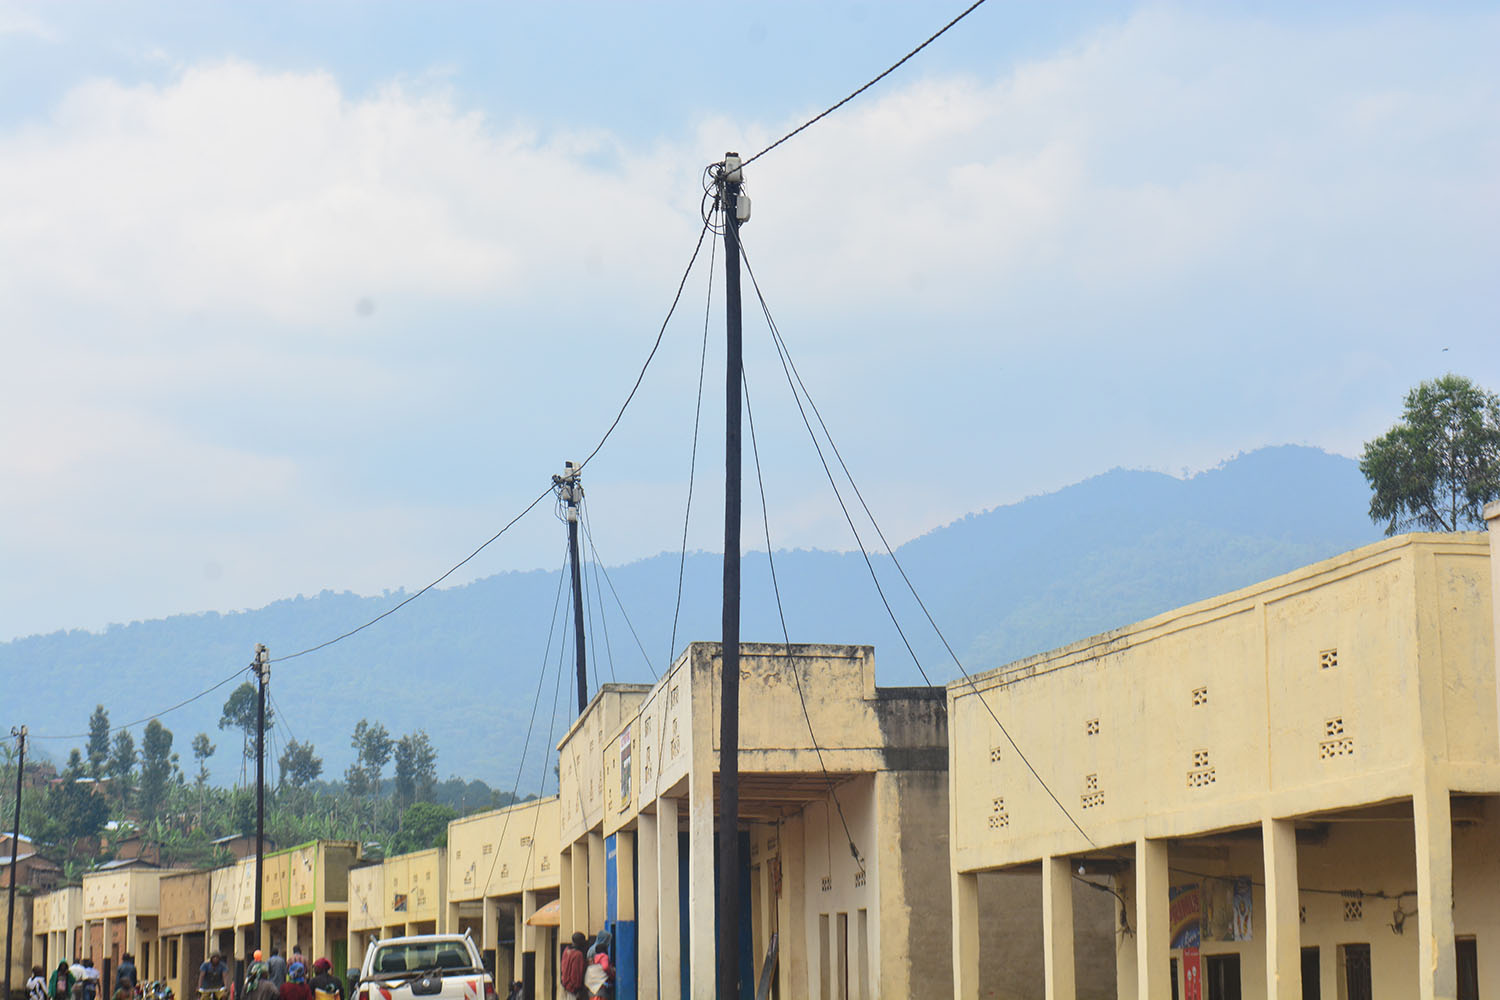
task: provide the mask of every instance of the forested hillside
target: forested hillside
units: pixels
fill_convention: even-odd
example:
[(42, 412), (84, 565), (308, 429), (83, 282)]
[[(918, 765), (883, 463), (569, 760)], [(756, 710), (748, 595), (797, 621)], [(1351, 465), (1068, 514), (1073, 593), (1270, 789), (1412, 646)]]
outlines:
[[(984, 669), (1276, 574), (1379, 538), (1367, 516), (1368, 492), (1353, 460), (1290, 445), (1257, 451), (1185, 480), (1154, 472), (1115, 470), (1047, 495), (963, 518), (902, 545), (897, 555), (969, 670)], [(560, 675), (558, 639), (547, 645), (560, 576), (539, 571), (507, 573), (426, 595), (377, 625), (325, 650), (273, 666), (271, 686), (280, 720), (277, 740), (311, 744), (324, 761), (323, 779), (339, 780), (355, 756), (350, 737), (361, 718), (382, 722), (394, 736), (422, 729), (430, 735), (440, 774), (482, 779), (501, 791), (534, 794), (554, 778), (538, 747), (555, 744), (570, 713), (570, 653)], [(208, 613), (20, 639), (0, 646), (0, 676), (6, 678), (3, 727), (26, 721), (38, 735), (77, 734), (93, 706), (102, 702), (117, 722), (134, 720), (202, 689), (248, 662), (256, 642), (270, 645), (273, 656), (318, 643), (372, 617), (404, 597), (325, 592), (239, 613)], [(648, 681), (686, 641), (718, 637), (720, 558), (708, 553), (689, 554), (675, 651), (670, 646), (679, 560), (674, 552), (589, 575), (591, 667), (604, 680)], [(881, 684), (920, 683), (920, 673), (891, 624), (859, 555), (795, 550), (775, 555), (791, 640), (874, 644)], [(933, 683), (958, 673), (885, 557), (873, 559), (897, 616)], [(776, 641), (782, 638), (763, 552), (745, 558), (743, 634), (747, 640)], [(215, 727), (232, 684), (163, 718), (184, 758), (194, 733), (230, 738)], [(217, 782), (239, 777), (238, 746), (209, 760)], [(535, 700), (542, 705), (524, 772), (516, 778), (527, 727)], [(59, 765), (82, 739), (38, 742)], [(610, 583), (630, 615), (644, 653), (619, 614)]]

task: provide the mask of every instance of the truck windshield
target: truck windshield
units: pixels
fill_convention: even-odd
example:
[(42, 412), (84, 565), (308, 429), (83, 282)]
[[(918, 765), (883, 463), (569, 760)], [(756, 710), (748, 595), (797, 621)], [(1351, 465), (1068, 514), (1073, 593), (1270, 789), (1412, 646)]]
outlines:
[(373, 971), (378, 975), (412, 973), (434, 969), (446, 971), (474, 971), (468, 951), (461, 940), (385, 944), (378, 947), (374, 956)]

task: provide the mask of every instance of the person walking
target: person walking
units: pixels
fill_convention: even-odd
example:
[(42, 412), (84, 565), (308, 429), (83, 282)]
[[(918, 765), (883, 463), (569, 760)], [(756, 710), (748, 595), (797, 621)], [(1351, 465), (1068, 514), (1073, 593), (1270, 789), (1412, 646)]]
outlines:
[(93, 958), (85, 958), (82, 963), (83, 969), (82, 982), (83, 980), (82, 1000), (98, 1000), (101, 981), (100, 971), (94, 965)]
[(280, 955), (278, 946), (272, 945), (271, 954), (266, 963), (270, 979), (279, 989), (287, 980), (287, 960)]

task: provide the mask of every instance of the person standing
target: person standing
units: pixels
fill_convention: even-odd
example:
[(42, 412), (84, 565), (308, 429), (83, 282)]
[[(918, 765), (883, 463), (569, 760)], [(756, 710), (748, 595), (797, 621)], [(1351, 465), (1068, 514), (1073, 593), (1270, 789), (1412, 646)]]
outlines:
[(584, 985), (583, 981), (587, 963), (585, 952), (589, 942), (587, 937), (581, 932), (575, 932), (570, 943), (564, 946), (559, 963), (559, 984), (568, 995), (576, 1000), (583, 995)]
[(314, 975), (309, 981), (309, 985), (314, 992), (314, 1000), (342, 1000), (343, 994), (343, 986), (332, 973), (332, 963), (326, 958), (320, 957), (313, 963)]
[(26, 984), (26, 993), (28, 1000), (47, 1000), (48, 992), (44, 969), (41, 965), (33, 965), (31, 975)]
[(92, 958), (85, 958), (82, 963), (83, 969), (82, 979), (83, 983), (82, 1000), (98, 1000), (101, 983), (101, 973), (94, 965)]
[(280, 955), (278, 946), (272, 945), (271, 954), (266, 963), (270, 979), (279, 989), (287, 980), (287, 960)]
[(49, 981), (49, 995), (52, 1000), (69, 1000), (69, 996), (74, 980), (66, 961), (61, 961)]
[(280, 986), (279, 991), (280, 1000), (313, 1000), (312, 991), (306, 980), (306, 967), (301, 961), (293, 961), (289, 966), (287, 972), (287, 981)]
[(129, 992), (133, 992), (137, 981), (138, 975), (133, 956), (129, 953), (123, 953), (120, 963), (116, 972), (115, 979), (117, 986), (123, 987)]

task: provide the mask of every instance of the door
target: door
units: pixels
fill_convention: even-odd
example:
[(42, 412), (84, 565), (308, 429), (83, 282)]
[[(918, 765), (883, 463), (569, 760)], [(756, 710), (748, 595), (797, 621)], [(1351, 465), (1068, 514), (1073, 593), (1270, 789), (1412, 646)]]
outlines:
[(1321, 1000), (1321, 976), (1319, 948), (1317, 946), (1301, 948), (1301, 976), (1302, 986), (1301, 990), (1302, 1000)]
[(1479, 1000), (1477, 948), (1476, 938), (1471, 937), (1456, 939), (1457, 993), (1457, 1000)]
[(1372, 1000), (1372, 986), (1370, 948), (1368, 943), (1340, 945), (1344, 989), (1341, 1000)]
[(1204, 971), (1206, 983), (1206, 1000), (1241, 1000), (1240, 959), (1239, 954), (1208, 955), (1204, 960)]

